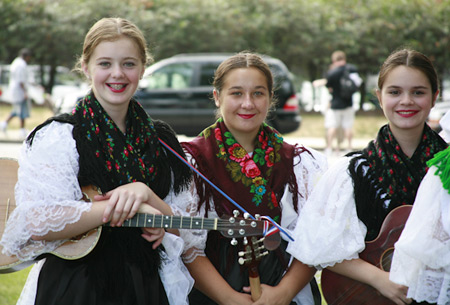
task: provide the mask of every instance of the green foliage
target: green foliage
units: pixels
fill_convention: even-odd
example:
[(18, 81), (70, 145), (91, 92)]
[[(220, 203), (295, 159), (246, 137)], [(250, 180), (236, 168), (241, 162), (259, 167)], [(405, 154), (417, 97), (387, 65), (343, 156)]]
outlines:
[(280, 0), (104, 0), (0, 0), (0, 27), (5, 30), (0, 32), (0, 61), (10, 62), (25, 44), (35, 52), (34, 62), (42, 64), (73, 66), (76, 58), (80, 54), (85, 33), (96, 20), (109, 16), (120, 16), (134, 21), (144, 32), (148, 40), (150, 49), (156, 60), (185, 52), (237, 52), (243, 50), (250, 50), (274, 56), (283, 60), (295, 74), (308, 79), (320, 78), (328, 68), (331, 52), (339, 48), (347, 52), (350, 61), (358, 65), (362, 73), (376, 73), (381, 63), (390, 52), (402, 46), (409, 46), (425, 53), (434, 60), (440, 74), (449, 73), (450, 1), (437, 0)]

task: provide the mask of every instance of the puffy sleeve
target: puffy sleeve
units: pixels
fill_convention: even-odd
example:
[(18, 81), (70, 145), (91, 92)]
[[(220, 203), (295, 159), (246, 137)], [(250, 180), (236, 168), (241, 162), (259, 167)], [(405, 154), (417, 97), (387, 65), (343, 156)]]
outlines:
[(367, 230), (364, 224), (358, 219), (355, 205), (352, 180), (347, 170), (350, 158), (344, 157), (337, 161), (320, 179), (312, 191), (300, 213), (294, 232), (294, 242), (289, 243), (287, 251), (299, 261), (319, 269), (328, 267), (345, 260), (356, 259), (365, 246), (365, 237)]
[(409, 287), (408, 296), (418, 301), (426, 301), (431, 303), (446, 304), (450, 303), (450, 295), (448, 291), (450, 284), (450, 233), (448, 229), (450, 218), (449, 212), (450, 198), (448, 191), (443, 188), (439, 176), (435, 175), (436, 167), (431, 167), (422, 181), (417, 193), (413, 208), (395, 248), (390, 275), (392, 281)]
[[(300, 213), (314, 187), (327, 168), (327, 159), (323, 154), (311, 148), (306, 149), (311, 153), (305, 152), (294, 158), (294, 171), (297, 181), (299, 194), (300, 194), (298, 202), (298, 210)], [(293, 230), (296, 226), (298, 215), (294, 210), (292, 193), (289, 190), (289, 186), (286, 186), (284, 194), (280, 202), (282, 209), (282, 215), (281, 226), (288, 230)], [(284, 235), (281, 236), (286, 239)]]
[[(180, 236), (184, 241), (184, 246), (182, 258), (185, 263), (190, 263), (194, 261), (197, 256), (206, 256), (204, 252), (206, 244), (208, 230), (193, 230), (180, 230)], [(173, 200), (171, 206), (174, 214), (183, 216), (194, 217), (204, 217), (205, 213), (205, 205), (203, 205), (199, 211), (198, 206), (199, 199), (194, 181), (192, 181), (189, 191), (185, 191), (177, 200)], [(215, 210), (209, 211), (208, 212), (209, 217), (214, 218), (218, 216)], [(185, 151), (186, 155), (187, 161), (192, 164), (193, 158), (189, 153)]]
[(78, 155), (72, 133), (73, 125), (64, 123), (52, 122), (37, 132), (31, 146), (29, 146), (24, 142), (19, 159), (18, 181), (15, 188), (16, 207), (9, 218), (1, 241), (3, 252), (9, 255), (15, 255), (22, 260), (30, 260), (43, 253), (52, 251), (65, 241), (64, 240), (52, 241), (35, 241), (30, 238), (34, 236), (41, 236), (46, 234), (50, 231), (60, 231), (68, 224), (78, 222), (83, 212), (90, 210), (92, 203), (81, 201), (82, 193), (77, 179), (78, 169)]

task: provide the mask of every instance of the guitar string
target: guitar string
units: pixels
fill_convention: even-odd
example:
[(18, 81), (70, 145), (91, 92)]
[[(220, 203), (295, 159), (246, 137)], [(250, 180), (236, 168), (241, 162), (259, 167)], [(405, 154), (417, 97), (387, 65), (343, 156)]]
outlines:
[[(161, 144), (165, 147), (184, 163), (188, 166), (203, 179), (232, 203), (239, 209), (243, 212), (249, 215), (252, 219), (256, 220), (256, 218), (245, 210), (243, 207), (236, 202), (218, 187), (214, 184), (208, 179), (198, 170), (174, 150), (167, 144), (162, 140), (158, 138)], [(289, 234), (269, 216), (263, 216), (269, 221), (281, 232), (287, 236), (291, 241), (294, 241), (293, 237)], [(264, 232), (264, 236), (267, 236), (266, 232)]]

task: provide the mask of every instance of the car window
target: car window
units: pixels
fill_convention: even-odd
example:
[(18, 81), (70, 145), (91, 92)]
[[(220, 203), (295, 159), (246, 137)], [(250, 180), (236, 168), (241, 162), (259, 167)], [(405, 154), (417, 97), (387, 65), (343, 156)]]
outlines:
[(166, 66), (165, 66), (160, 69), (155, 71), (150, 75), (146, 79), (146, 86), (148, 90), (155, 89), (181, 89), (188, 88), (191, 83), (194, 71), (193, 65), (188, 63), (178, 63)]
[(214, 74), (219, 64), (220, 63), (206, 63), (201, 66), (200, 73), (200, 80), (199, 85), (202, 86), (212, 86), (212, 85), (214, 78)]

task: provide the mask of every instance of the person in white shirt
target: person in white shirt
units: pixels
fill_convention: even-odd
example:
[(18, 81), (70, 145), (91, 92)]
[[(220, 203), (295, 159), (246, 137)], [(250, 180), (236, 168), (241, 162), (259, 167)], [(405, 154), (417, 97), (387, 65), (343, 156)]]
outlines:
[(29, 107), (27, 88), (27, 64), (31, 58), (31, 51), (26, 48), (20, 50), (19, 55), (12, 63), (10, 67), (10, 73), (9, 88), (13, 105), (13, 108), (8, 118), (4, 121), (0, 123), (0, 130), (6, 131), (8, 124), (14, 117), (18, 117), (20, 121), (21, 134), (24, 138), (27, 134), (25, 127), (25, 119), (29, 117)]

